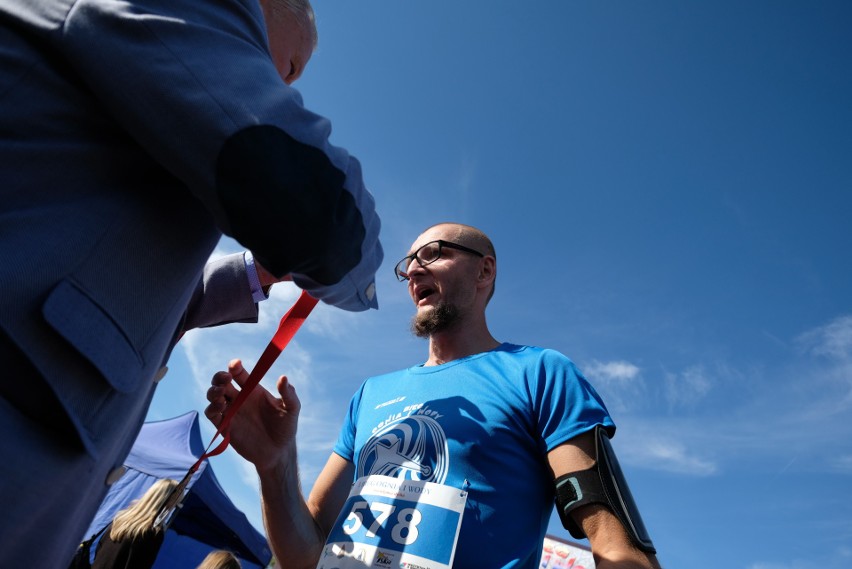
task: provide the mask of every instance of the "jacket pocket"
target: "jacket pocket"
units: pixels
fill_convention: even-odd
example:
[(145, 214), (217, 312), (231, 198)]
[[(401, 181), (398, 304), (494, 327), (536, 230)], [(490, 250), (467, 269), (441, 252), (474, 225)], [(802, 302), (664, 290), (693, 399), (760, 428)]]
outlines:
[(122, 393), (128, 393), (137, 389), (144, 361), (141, 355), (131, 342), (122, 328), (93, 298), (71, 281), (66, 280), (57, 285), (50, 294), (43, 306), (43, 314), (47, 322), (60, 334), (82, 355), (92, 363), (115, 390)]

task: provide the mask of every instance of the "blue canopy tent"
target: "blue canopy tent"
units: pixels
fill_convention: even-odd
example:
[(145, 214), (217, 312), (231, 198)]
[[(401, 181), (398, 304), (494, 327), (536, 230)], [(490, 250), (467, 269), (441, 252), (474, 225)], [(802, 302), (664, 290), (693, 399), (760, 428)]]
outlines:
[[(269, 565), (272, 555), (265, 537), (252, 526), (244, 514), (238, 510), (221, 487), (209, 463), (206, 459), (194, 475), (182, 507), (173, 518), (153, 569), (194, 569), (211, 550), (220, 549), (232, 551), (241, 561), (243, 568), (260, 569)], [(193, 411), (171, 419), (144, 424), (125, 463), (126, 472), (111, 488), (102, 503), (86, 535), (92, 535), (109, 523), (117, 512), (139, 497), (158, 479), (169, 478), (180, 481), (206, 449), (201, 437), (197, 411)]]

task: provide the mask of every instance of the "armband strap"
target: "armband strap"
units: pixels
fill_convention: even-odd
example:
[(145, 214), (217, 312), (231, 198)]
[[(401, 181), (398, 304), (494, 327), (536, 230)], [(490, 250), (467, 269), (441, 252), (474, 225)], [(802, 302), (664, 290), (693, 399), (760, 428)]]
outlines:
[(596, 449), (596, 464), (588, 469), (563, 475), (555, 479), (555, 488), (557, 512), (563, 525), (574, 538), (582, 539), (587, 537), (582, 529), (574, 521), (570, 514), (578, 508), (589, 504), (600, 503), (614, 513), (619, 520), (632, 541), (639, 549), (647, 553), (657, 553), (643, 523), (604, 427), (598, 424), (595, 431)]

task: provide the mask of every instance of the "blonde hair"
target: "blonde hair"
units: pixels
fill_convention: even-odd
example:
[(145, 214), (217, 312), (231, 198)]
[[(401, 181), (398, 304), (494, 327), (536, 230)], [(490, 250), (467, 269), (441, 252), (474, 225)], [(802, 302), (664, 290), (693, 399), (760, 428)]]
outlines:
[(130, 506), (118, 512), (113, 520), (109, 535), (112, 540), (117, 542), (127, 539), (134, 540), (150, 532), (157, 532), (162, 531), (162, 527), (154, 528), (153, 523), (162, 506), (166, 501), (172, 491), (179, 484), (173, 479), (161, 479), (156, 482), (138, 499), (132, 502)]
[(241, 569), (241, 564), (237, 557), (231, 552), (224, 550), (214, 550), (208, 554), (202, 562), (198, 565), (196, 569)]

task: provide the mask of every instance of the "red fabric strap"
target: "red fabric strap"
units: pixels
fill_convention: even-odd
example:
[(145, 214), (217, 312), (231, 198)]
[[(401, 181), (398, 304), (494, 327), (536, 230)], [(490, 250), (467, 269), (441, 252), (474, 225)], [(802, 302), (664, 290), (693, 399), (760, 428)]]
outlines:
[[(155, 527), (164, 523), (171, 517), (171, 512), (180, 506), (188, 483), (205, 459), (222, 453), (228, 446), (230, 438), (229, 431), (230, 422), (250, 392), (260, 381), (303, 323), (318, 301), (303, 290), (298, 300), (282, 318), (276, 332), (242, 387), (238, 396), (229, 406), (205, 453), (192, 465), (183, 479), (171, 493), (161, 508), (154, 523)], [(211, 451), (210, 447), (219, 435), (223, 436), (222, 442)]]
[(209, 449), (215, 439), (221, 434), (223, 438), (222, 442), (215, 448), (204, 453), (190, 471), (196, 470), (206, 458), (220, 454), (227, 448), (230, 438), (229, 429), (231, 420), (253, 388), (257, 385), (286, 346), (301, 326), (318, 301), (303, 290), (298, 300), (282, 318), (276, 332), (253, 369), (238, 396), (228, 407), (218, 428), (207, 448)]

